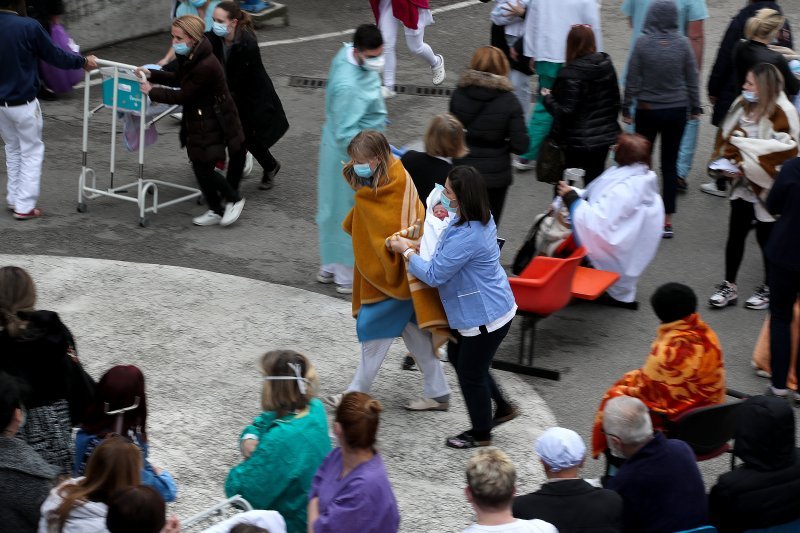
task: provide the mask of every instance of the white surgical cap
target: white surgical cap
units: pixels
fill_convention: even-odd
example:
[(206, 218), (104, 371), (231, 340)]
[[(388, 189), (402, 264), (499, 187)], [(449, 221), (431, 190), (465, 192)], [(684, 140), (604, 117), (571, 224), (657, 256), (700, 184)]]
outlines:
[(559, 427), (553, 427), (544, 432), (536, 441), (534, 448), (537, 454), (550, 468), (555, 473), (579, 465), (586, 455), (586, 447), (580, 436), (575, 431)]

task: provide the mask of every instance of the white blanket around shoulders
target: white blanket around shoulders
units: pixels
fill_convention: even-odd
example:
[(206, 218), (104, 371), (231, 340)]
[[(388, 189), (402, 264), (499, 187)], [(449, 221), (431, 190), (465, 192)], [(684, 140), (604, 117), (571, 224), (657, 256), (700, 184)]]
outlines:
[(607, 291), (611, 296), (620, 301), (634, 302), (636, 294), (636, 285), (639, 277), (654, 257), (662, 238), (665, 211), (662, 199), (658, 192), (657, 175), (642, 163), (620, 167), (611, 167), (590, 183), (571, 210), (572, 226), (578, 244), (585, 247), (590, 261), (597, 268), (618, 273), (621, 279)]

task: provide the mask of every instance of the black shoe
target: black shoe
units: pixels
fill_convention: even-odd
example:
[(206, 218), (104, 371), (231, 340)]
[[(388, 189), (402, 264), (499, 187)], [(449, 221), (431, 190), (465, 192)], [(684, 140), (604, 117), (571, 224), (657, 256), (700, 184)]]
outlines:
[(679, 192), (684, 193), (688, 191), (688, 186), (687, 182), (685, 178), (679, 177), (677, 179), (677, 192)]
[(508, 406), (503, 409), (498, 409), (495, 413), (492, 422), (492, 426), (496, 427), (517, 417), (521, 414), (518, 408), (512, 404), (508, 404)]
[(273, 188), (274, 184), (274, 179), (276, 175), (277, 175), (281, 168), (280, 163), (276, 161), (276, 165), (273, 169), (269, 171), (265, 171), (260, 184), (259, 187), (260, 190), (268, 190)]
[(636, 301), (632, 302), (623, 302), (616, 299), (612, 297), (607, 293), (604, 293), (598, 298), (595, 301), (600, 304), (615, 307), (633, 310), (638, 310), (640, 304)]
[(414, 359), (411, 355), (406, 355), (403, 361), (402, 366), (402, 370), (408, 370), (412, 371), (417, 370), (416, 363)]

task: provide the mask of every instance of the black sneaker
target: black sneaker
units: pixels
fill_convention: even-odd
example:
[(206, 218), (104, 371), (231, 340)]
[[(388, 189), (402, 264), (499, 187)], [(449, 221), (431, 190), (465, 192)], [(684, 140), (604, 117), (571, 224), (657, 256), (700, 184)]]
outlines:
[(259, 187), (260, 190), (268, 190), (273, 188), (274, 184), (274, 179), (276, 175), (277, 175), (281, 168), (280, 163), (276, 161), (276, 166), (270, 171), (265, 171), (260, 184)]
[(412, 371), (417, 370), (416, 363), (414, 359), (411, 355), (406, 355), (403, 361), (402, 366), (402, 370), (407, 370)]

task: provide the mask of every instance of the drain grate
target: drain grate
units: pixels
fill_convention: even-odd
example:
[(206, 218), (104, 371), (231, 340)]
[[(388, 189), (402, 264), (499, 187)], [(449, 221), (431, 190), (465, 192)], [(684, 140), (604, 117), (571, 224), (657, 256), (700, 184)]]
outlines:
[[(455, 89), (451, 87), (424, 86), (410, 85), (395, 85), (394, 88), (397, 94), (417, 96), (442, 97), (449, 98)], [(310, 88), (324, 88), (328, 81), (324, 78), (319, 78), (300, 76), (290, 76), (288, 85), (291, 87)]]

